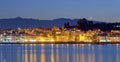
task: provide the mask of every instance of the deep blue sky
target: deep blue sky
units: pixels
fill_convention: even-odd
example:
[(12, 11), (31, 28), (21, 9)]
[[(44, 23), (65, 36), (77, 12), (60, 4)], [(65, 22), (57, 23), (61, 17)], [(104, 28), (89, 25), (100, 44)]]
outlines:
[(26, 18), (32, 18), (43, 19), (47, 19), (64, 18), (72, 18), (70, 19), (78, 18), (82, 18), (84, 17), (90, 19), (96, 20), (100, 20), (105, 21), (103, 20), (115, 21), (120, 22), (120, 0), (0, 0), (0, 18), (13, 18), (18, 16)]

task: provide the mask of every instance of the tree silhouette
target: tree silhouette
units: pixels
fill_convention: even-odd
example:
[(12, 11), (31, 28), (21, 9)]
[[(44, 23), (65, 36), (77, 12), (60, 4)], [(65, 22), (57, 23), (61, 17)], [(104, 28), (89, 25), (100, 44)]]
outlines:
[(69, 22), (65, 23), (64, 24), (64, 28), (69, 28), (70, 24), (69, 26)]
[(87, 19), (83, 18), (84, 19), (79, 19), (77, 23), (79, 26), (78, 28), (85, 31), (89, 29)]

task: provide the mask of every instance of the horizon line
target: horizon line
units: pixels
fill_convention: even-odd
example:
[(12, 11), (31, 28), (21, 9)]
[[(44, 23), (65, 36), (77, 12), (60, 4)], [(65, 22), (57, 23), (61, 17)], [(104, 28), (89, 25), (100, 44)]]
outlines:
[[(78, 19), (77, 20), (85, 18), (85, 17), (78, 18), (67, 18), (65, 17), (61, 18), (63, 17), (59, 18), (47, 19), (41, 19), (37, 18), (27, 17), (15, 16), (17, 17), (12, 17), (0, 18), (1, 19), (14, 19), (18, 18), (23, 19), (29, 19), (42, 20), (49, 20), (47, 21), (51, 20), (52, 22), (52, 20), (61, 19), (66, 19), (74, 20)], [(93, 21), (100, 22), (111, 23), (120, 23), (120, 21), (114, 21), (116, 22), (112, 21), (110, 22), (107, 20), (105, 21), (103, 20), (99, 21), (101, 20), (96, 20), (88, 18), (86, 18), (88, 21)]]

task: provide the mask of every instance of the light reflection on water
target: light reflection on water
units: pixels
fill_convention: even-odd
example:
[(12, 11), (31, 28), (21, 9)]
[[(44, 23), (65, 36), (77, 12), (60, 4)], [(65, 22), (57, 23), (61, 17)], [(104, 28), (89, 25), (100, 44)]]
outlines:
[(0, 44), (0, 62), (120, 62), (120, 45), (118, 44), (114, 45), (116, 44), (110, 45), (99, 45), (83, 44)]

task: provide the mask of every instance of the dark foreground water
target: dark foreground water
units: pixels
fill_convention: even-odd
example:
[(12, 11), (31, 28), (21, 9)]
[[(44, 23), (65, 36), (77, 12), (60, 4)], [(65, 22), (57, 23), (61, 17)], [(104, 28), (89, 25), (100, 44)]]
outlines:
[(108, 45), (96, 45), (84, 44), (86, 45), (82, 44), (20, 44), (22, 45), (16, 44), (0, 44), (0, 62), (120, 62), (120, 45), (116, 44)]

